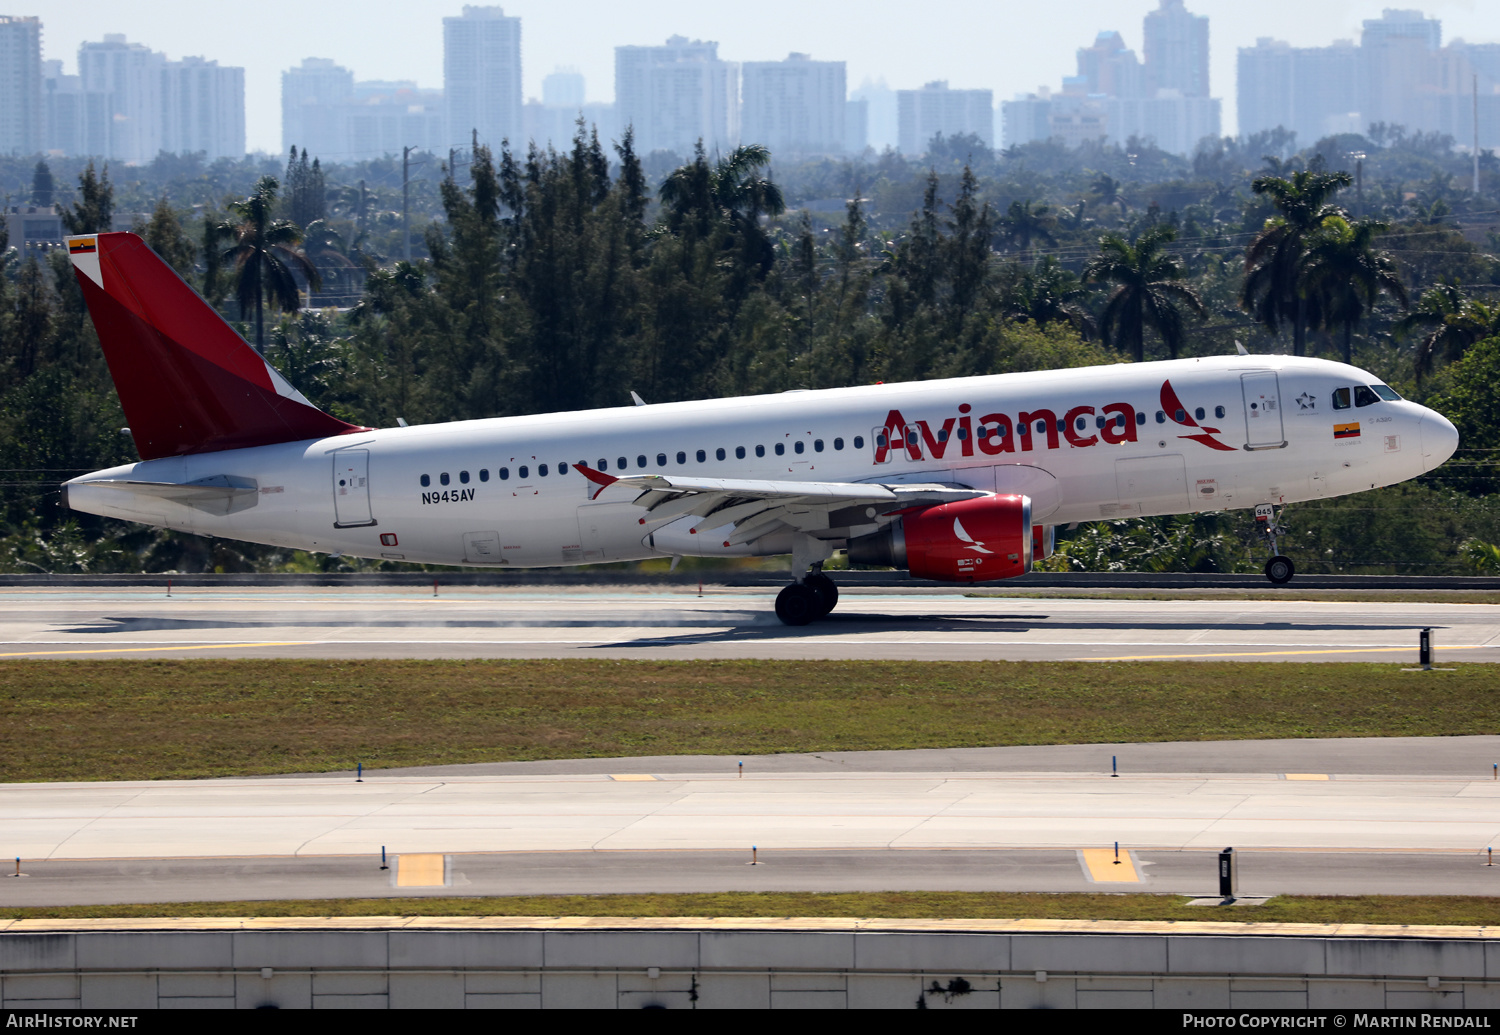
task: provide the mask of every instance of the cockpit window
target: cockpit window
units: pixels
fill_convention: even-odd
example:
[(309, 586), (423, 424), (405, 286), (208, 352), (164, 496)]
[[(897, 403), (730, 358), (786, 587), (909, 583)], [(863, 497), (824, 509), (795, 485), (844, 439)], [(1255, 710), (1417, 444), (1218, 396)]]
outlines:
[(1361, 385), (1354, 388), (1354, 398), (1356, 407), (1364, 407), (1377, 403), (1380, 399), (1373, 390), (1366, 386)]
[(1349, 409), (1351, 405), (1351, 389), (1344, 386), (1344, 388), (1335, 389), (1332, 395), (1332, 403), (1335, 410)]
[(1378, 383), (1370, 386), (1371, 390), (1382, 399), (1388, 401), (1401, 401), (1401, 396), (1387, 385)]

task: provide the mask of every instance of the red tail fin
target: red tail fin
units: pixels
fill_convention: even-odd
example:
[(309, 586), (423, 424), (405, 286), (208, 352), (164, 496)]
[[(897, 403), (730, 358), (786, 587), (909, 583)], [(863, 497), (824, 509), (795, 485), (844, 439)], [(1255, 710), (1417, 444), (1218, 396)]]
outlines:
[(140, 456), (149, 459), (333, 436), (363, 430), (322, 412), (289, 385), (189, 286), (139, 238), (126, 232), (67, 238), (70, 256)]

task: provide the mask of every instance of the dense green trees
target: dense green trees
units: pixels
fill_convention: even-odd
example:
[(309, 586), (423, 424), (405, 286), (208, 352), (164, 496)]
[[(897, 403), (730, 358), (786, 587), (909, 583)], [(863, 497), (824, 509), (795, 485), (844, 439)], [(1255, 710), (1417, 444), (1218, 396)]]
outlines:
[[(413, 261), (401, 263), (400, 160), (330, 166), (305, 153), (235, 163), (165, 155), (115, 181), (81, 161), (52, 159), (54, 195), (79, 233), (128, 222), (217, 306), (234, 296), (224, 314), (251, 323), (269, 358), (315, 402), (356, 423), (383, 425), (627, 404), (631, 389), (654, 401), (1231, 352), (1237, 339), (1255, 350), (1340, 354), (1453, 414), (1476, 449), (1490, 419), (1484, 398), (1500, 264), (1471, 224), (1500, 199), (1500, 162), (1483, 157), (1481, 194), (1469, 192), (1452, 142), (1398, 133), (1332, 138), (1297, 153), (1288, 134), (1208, 142), (1188, 161), (1139, 141), (1068, 149), (1052, 141), (995, 154), (968, 137), (938, 140), (919, 164), (894, 153), (775, 167), (766, 149), (748, 145), (723, 156), (636, 156), (630, 137), (608, 146), (582, 127), (566, 149), (462, 153), (456, 168), (429, 156), (410, 185), (418, 239)], [(89, 468), (129, 457), (129, 442), (65, 256), (0, 261), (0, 435), (0, 463), (20, 470), (72, 463)], [(0, 566), (219, 566), (230, 570), (293, 562), (272, 552), (105, 526), (57, 511), (42, 488), (13, 487), (5, 497), (11, 538), (0, 537)], [(1359, 539), (1389, 531), (1412, 503), (1449, 510), (1457, 536), (1495, 543), (1491, 468), (1473, 452), (1422, 486), (1317, 504), (1316, 526), (1354, 537), (1356, 549), (1306, 527), (1299, 567), (1395, 566), (1395, 553)], [(1252, 564), (1253, 529), (1235, 516), (1101, 527), (1073, 534), (1072, 563), (1187, 566), (1208, 570)], [(341, 309), (294, 310), (266, 320), (251, 291), (258, 268), (263, 299), (279, 276), (250, 257), (298, 247)], [(36, 159), (0, 159), (0, 186), (23, 193), (38, 175)], [(1465, 570), (1439, 529), (1419, 564)], [(1354, 149), (1368, 153), (1360, 194), (1333, 165)], [(17, 477), (56, 481), (67, 472), (36, 472)]]

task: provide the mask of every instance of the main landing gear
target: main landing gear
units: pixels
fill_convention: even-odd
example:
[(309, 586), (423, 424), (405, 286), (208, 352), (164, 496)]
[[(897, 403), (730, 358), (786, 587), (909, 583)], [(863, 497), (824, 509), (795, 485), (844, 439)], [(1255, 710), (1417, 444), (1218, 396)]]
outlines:
[(1258, 528), (1267, 539), (1272, 556), (1264, 568), (1266, 576), (1272, 583), (1280, 585), (1289, 582), (1295, 574), (1295, 567), (1291, 559), (1280, 554), (1277, 540), (1280, 535), (1286, 534), (1287, 529), (1277, 524), (1274, 505), (1264, 504), (1256, 506), (1256, 519)]
[(775, 607), (778, 618), (785, 624), (792, 626), (802, 626), (825, 616), (833, 610), (838, 600), (838, 589), (833, 580), (819, 570), (813, 570), (800, 581), (786, 587), (778, 595)]

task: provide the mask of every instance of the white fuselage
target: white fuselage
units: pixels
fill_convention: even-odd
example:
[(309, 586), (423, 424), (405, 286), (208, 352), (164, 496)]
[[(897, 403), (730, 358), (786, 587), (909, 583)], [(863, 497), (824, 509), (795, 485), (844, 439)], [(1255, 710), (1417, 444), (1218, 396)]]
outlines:
[[(831, 482), (938, 483), (1031, 496), (1036, 523), (1057, 524), (1127, 516), (1223, 510), (1349, 494), (1410, 479), (1446, 461), (1458, 442), (1451, 423), (1409, 400), (1384, 400), (1334, 409), (1338, 390), (1378, 384), (1372, 375), (1341, 363), (1277, 356), (1224, 357), (837, 389), (385, 429), (325, 439), (154, 460), (93, 473), (68, 483), (69, 505), (82, 511), (202, 534), (297, 549), (436, 564), (543, 566), (628, 560), (675, 554), (730, 555), (778, 553), (791, 548), (775, 536), (728, 549), (696, 519), (656, 519), (632, 503), (640, 489), (596, 486), (573, 468), (580, 462), (613, 475), (657, 473), (712, 478)], [(183, 484), (226, 477), (249, 488), (234, 505), (184, 503), (122, 485), (128, 481)], [(869, 511), (869, 523), (829, 528), (823, 536), (834, 544), (875, 529), (882, 516)], [(1167, 380), (1185, 412), (1185, 424), (1163, 404)]]

